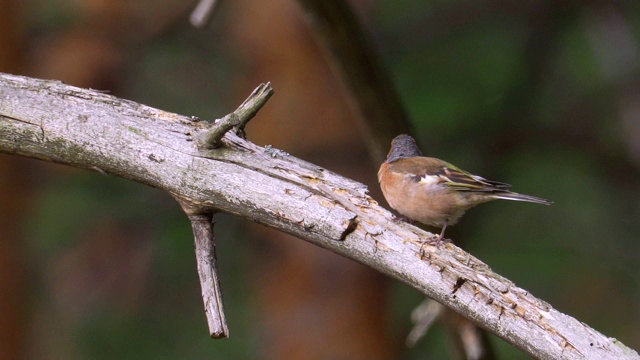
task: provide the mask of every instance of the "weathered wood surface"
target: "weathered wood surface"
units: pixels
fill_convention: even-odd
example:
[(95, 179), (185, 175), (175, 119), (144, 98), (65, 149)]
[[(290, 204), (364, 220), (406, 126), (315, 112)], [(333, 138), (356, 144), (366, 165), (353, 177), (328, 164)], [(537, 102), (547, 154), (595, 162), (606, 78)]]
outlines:
[(640, 359), (637, 353), (616, 340), (605, 336), (577, 320), (558, 311), (494, 272), (479, 260), (451, 244), (425, 245), (421, 254), (420, 245), (434, 236), (410, 225), (393, 221), (393, 216), (369, 197), (366, 186), (272, 148), (257, 146), (228, 132), (223, 139), (225, 146), (214, 150), (200, 151), (193, 139), (210, 125), (206, 122), (152, 108), (95, 91), (77, 88), (57, 82), (0, 74), (0, 152), (26, 156), (92, 170), (105, 174), (129, 179), (165, 190), (203, 212), (218, 210), (238, 215), (293, 235), (374, 268), (415, 288), (446, 306), (455, 310), (534, 357), (546, 359)]

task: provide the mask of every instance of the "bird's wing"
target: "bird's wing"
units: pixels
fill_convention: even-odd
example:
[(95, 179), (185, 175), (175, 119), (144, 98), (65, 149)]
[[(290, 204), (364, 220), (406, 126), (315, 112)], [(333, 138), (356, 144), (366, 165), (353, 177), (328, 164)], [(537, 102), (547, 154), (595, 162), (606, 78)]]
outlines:
[(412, 157), (395, 161), (389, 164), (389, 170), (399, 174), (403, 174), (416, 182), (431, 186), (436, 184), (446, 186), (454, 190), (460, 191), (481, 192), (508, 192), (510, 187), (509, 184), (488, 180), (476, 175), (471, 174), (451, 164), (436, 158), (424, 157)]
[(433, 173), (428, 175), (438, 176), (444, 185), (448, 186), (455, 190), (460, 191), (489, 192), (500, 191), (507, 191), (511, 187), (509, 184), (488, 180), (460, 169), (451, 164), (443, 162), (442, 165), (434, 169)]

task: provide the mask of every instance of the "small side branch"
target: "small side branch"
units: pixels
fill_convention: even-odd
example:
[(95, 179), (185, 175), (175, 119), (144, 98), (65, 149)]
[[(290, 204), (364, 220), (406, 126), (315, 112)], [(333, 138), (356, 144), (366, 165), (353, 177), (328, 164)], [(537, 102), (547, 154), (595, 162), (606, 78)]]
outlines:
[(197, 264), (206, 316), (211, 338), (224, 338), (229, 337), (229, 332), (224, 312), (221, 289), (219, 279), (217, 272), (215, 242), (215, 238), (213, 230), (212, 213), (202, 214), (189, 215), (194, 235)]
[(440, 319), (444, 311), (445, 307), (432, 299), (426, 298), (421, 304), (412, 311), (411, 319), (414, 325), (407, 338), (405, 344), (410, 348), (414, 347), (417, 343), (420, 340), (425, 336), (434, 323)]
[(259, 85), (245, 101), (233, 112), (220, 119), (215, 120), (211, 127), (204, 132), (196, 136), (198, 147), (205, 149), (212, 149), (220, 146), (222, 137), (231, 129), (235, 129), (236, 133), (243, 137), (245, 126), (256, 114), (264, 105), (272, 95), (274, 91), (269, 82), (268, 83)]
[(201, 0), (193, 11), (190, 16), (190, 22), (194, 27), (201, 28), (205, 27), (209, 22), (218, 5), (218, 0)]
[(414, 325), (405, 342), (408, 348), (412, 348), (424, 337), (434, 324), (439, 323), (443, 323), (449, 334), (451, 349), (453, 354), (457, 355), (452, 358), (458, 358), (480, 360), (487, 360), (496, 359), (491, 345), (485, 333), (478, 327), (469, 320), (429, 298), (425, 298), (423, 302), (411, 312), (411, 319)]
[[(215, 212), (210, 209), (203, 209), (197, 206), (174, 195), (191, 221), (194, 236), (197, 264), (206, 316), (211, 338), (225, 338), (229, 336), (229, 332), (225, 317), (219, 278), (217, 273), (215, 243), (213, 216)], [(243, 135), (243, 130), (245, 126), (265, 104), (274, 92), (269, 83), (259, 85), (235, 111), (222, 118), (217, 120), (206, 130), (195, 137), (199, 149), (212, 149), (219, 146), (222, 139), (226, 133), (233, 129), (239, 135)]]

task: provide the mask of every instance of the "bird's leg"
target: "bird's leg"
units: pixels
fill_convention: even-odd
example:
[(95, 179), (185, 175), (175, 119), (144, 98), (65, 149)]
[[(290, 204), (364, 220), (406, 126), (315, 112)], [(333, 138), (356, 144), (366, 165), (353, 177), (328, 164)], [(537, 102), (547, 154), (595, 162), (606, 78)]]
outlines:
[[(444, 238), (444, 233), (446, 228), (448, 224), (448, 219), (447, 219), (444, 224), (440, 234), (436, 237), (435, 241), (435, 245), (437, 246), (445, 242), (447, 242)], [(424, 241), (420, 247), (420, 253), (421, 257), (424, 257), (425, 253), (424, 246), (430, 241)]]
[(440, 234), (437, 239), (437, 242), (440, 243), (444, 241), (444, 235), (446, 228), (448, 224), (448, 220), (449, 219), (445, 220), (445, 221)]

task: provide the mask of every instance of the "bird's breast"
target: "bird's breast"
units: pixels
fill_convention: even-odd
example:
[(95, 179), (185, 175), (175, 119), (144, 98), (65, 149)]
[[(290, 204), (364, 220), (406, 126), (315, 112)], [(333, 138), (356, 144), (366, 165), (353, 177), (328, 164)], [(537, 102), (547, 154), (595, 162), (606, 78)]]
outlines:
[(432, 176), (419, 176), (395, 172), (383, 166), (378, 174), (379, 180), (383, 194), (390, 206), (404, 216), (427, 225), (436, 226), (441, 226), (448, 220), (450, 225), (455, 223), (466, 210), (458, 194)]

